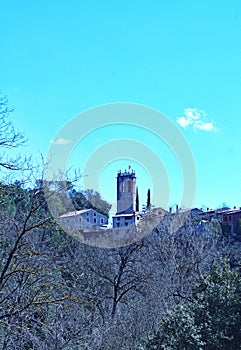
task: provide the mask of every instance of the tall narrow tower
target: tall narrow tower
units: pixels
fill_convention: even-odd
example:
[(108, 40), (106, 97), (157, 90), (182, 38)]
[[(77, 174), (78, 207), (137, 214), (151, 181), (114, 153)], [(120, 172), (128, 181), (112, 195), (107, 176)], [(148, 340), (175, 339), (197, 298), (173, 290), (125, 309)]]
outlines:
[(123, 214), (134, 214), (136, 210), (136, 180), (135, 171), (132, 170), (131, 172), (127, 171), (123, 172), (119, 171), (117, 175), (117, 211), (116, 215)]
[(117, 213), (112, 217), (113, 221), (113, 228), (119, 228), (137, 224), (140, 218), (140, 214), (136, 212), (136, 180), (135, 171), (125, 171), (123, 172), (119, 171), (117, 174)]

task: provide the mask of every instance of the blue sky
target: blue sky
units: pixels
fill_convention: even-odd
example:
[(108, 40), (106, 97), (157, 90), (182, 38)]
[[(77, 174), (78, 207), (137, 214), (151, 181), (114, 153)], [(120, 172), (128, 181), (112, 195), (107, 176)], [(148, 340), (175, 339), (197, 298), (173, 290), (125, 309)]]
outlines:
[[(126, 102), (142, 104), (158, 110), (170, 119), (182, 132), (192, 151), (197, 170), (197, 193), (193, 205), (215, 207), (225, 202), (231, 206), (241, 206), (240, 189), (241, 167), (241, 100), (241, 8), (239, 0), (221, 1), (140, 1), (61, 1), (24, 1), (10, 0), (1, 4), (0, 90), (8, 96), (9, 103), (16, 108), (12, 118), (13, 124), (28, 136), (28, 145), (22, 151), (37, 158), (40, 151), (45, 155), (57, 133), (69, 120), (83, 111), (102, 104), (117, 102)], [(97, 135), (95, 131), (76, 148), (70, 160), (70, 164), (81, 170), (92, 153), (108, 141), (126, 138), (145, 144), (158, 154), (164, 165), (170, 181), (170, 193), (169, 204), (178, 203), (182, 184), (180, 180), (180, 168), (177, 160), (166, 146), (157, 142), (147, 133), (122, 126), (118, 129), (113, 127)], [(115, 172), (129, 163), (136, 169), (143, 204), (147, 188), (152, 186), (152, 172), (133, 159), (116, 160), (104, 165), (100, 175), (101, 189), (107, 200), (115, 196)], [(81, 152), (85, 156), (80, 160), (77, 152)], [(93, 140), (98, 141), (95, 148)]]

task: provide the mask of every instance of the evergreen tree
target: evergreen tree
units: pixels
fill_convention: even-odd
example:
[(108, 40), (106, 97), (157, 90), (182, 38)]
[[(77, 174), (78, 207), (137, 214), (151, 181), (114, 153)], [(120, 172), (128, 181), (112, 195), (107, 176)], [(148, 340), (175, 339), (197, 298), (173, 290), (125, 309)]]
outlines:
[(150, 210), (151, 208), (151, 199), (150, 196), (151, 198), (150, 193), (150, 189), (148, 189), (147, 194), (147, 210)]
[(171, 311), (166, 313), (162, 320), (160, 330), (146, 345), (145, 350), (164, 349), (209, 350), (223, 349), (232, 350), (241, 349), (241, 330), (240, 326), (241, 322), (240, 304), (241, 300), (241, 280), (239, 270), (231, 269), (229, 262), (225, 261), (220, 265), (215, 264), (210, 271), (205, 277), (201, 277), (200, 280), (193, 289), (193, 298), (186, 300), (178, 305)]
[(136, 212), (140, 211), (139, 210), (139, 197), (138, 186), (136, 189)]

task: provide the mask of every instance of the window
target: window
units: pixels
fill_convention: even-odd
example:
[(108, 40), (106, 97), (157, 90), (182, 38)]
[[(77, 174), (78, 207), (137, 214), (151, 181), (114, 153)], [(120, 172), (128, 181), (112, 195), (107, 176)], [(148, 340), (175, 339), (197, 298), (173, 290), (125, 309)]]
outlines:
[(131, 182), (132, 181), (128, 180), (128, 192), (131, 192)]
[(87, 212), (86, 215), (89, 216), (89, 212)]
[(97, 220), (95, 219), (97, 218), (94, 218), (94, 222), (95, 224)]
[(128, 226), (128, 222), (125, 222), (125, 226)]
[(88, 218), (86, 219), (89, 224), (90, 220), (90, 219)]
[(124, 182), (122, 182), (121, 185), (121, 192), (124, 192)]
[(103, 218), (101, 218), (100, 221), (101, 224), (105, 223), (104, 222)]
[(117, 227), (121, 226), (120, 225), (120, 223), (117, 223)]
[(94, 211), (94, 216), (96, 216), (96, 213)]
[(79, 222), (81, 222), (81, 217), (79, 217)]

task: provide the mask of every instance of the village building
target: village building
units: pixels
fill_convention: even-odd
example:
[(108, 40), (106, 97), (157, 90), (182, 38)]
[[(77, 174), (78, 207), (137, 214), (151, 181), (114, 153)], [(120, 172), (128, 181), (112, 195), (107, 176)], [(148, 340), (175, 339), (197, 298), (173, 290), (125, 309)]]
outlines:
[(237, 225), (239, 220), (241, 220), (241, 208), (239, 208), (233, 207), (235, 208), (222, 207), (224, 208), (212, 209), (207, 208), (207, 211), (203, 211), (199, 214), (208, 221), (217, 220), (218, 220), (223, 223), (222, 224), (226, 226), (226, 229), (228, 229), (230, 233), (234, 234), (236, 231)]
[(67, 228), (77, 229), (92, 229), (96, 227), (101, 227), (108, 224), (108, 217), (105, 215), (98, 212), (93, 209), (84, 209), (82, 210), (78, 210), (70, 212), (67, 213), (60, 216), (59, 219), (60, 223)]
[(231, 209), (226, 207), (215, 209), (207, 208), (206, 212), (198, 208), (183, 209), (176, 207), (176, 211), (172, 213), (172, 208), (170, 208), (169, 212), (161, 208), (154, 208), (141, 212), (137, 209), (136, 175), (134, 170), (130, 170), (122, 172), (121, 169), (117, 174), (117, 212), (112, 218), (112, 225), (108, 223), (108, 218), (105, 214), (100, 213), (93, 209), (89, 209), (77, 210), (61, 215), (59, 219), (62, 225), (68, 228), (87, 230), (100, 228), (101, 229), (118, 228), (127, 227), (133, 225), (138, 225), (142, 218), (152, 215), (152, 217), (157, 216), (161, 218), (166, 215), (188, 214), (194, 216), (201, 216), (203, 221), (220, 220), (233, 235), (236, 231), (238, 222), (241, 220), (241, 208), (235, 208)]
[(172, 213), (172, 215), (176, 215), (177, 213), (182, 214), (188, 214), (194, 216), (201, 215), (203, 213), (201, 209), (197, 208), (191, 208), (183, 209), (179, 209), (177, 205), (176, 207), (176, 211), (177, 212), (173, 213), (170, 210), (168, 211)]
[(230, 228), (230, 232), (232, 233), (236, 233), (236, 229), (238, 222), (241, 218), (241, 208), (233, 208), (235, 209), (230, 209), (223, 212), (222, 213), (222, 218), (223, 224), (228, 226)]

